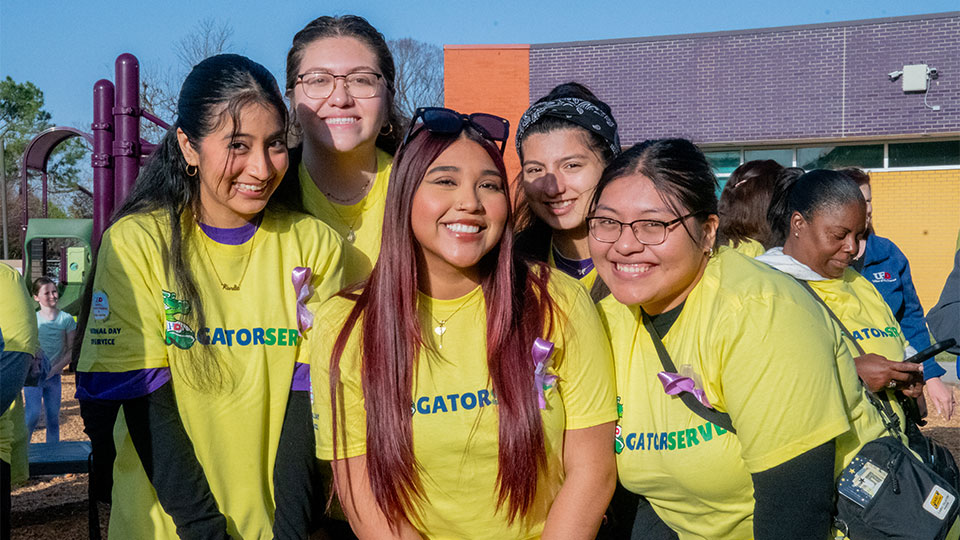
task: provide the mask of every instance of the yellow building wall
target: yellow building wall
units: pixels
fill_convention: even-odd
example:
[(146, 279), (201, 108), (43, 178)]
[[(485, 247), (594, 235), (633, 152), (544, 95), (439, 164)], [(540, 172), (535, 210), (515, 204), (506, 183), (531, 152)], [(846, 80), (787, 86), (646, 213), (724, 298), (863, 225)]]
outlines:
[(960, 223), (960, 170), (934, 170), (936, 171), (870, 172), (873, 200), (873, 222), (877, 234), (893, 240), (908, 258), (914, 283), (925, 311), (929, 310), (938, 300), (947, 276), (952, 268)]

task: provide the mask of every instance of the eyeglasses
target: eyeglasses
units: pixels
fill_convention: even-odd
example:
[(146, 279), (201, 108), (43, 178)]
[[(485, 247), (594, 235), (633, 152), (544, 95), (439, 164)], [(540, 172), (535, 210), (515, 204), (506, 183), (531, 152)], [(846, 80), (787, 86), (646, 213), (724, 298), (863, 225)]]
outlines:
[(384, 76), (374, 72), (355, 72), (344, 75), (337, 75), (326, 72), (308, 72), (297, 76), (298, 83), (302, 84), (303, 91), (309, 97), (315, 99), (325, 99), (330, 97), (334, 90), (337, 79), (343, 79), (345, 92), (352, 97), (360, 99), (371, 98), (377, 95), (379, 88), (378, 82)]
[[(401, 145), (405, 145), (420, 128), (425, 128), (432, 133), (455, 135), (460, 133), (465, 125), (470, 125), (486, 138), (498, 144), (502, 156), (509, 133), (509, 122), (505, 119), (494, 115), (483, 113), (463, 114), (451, 109), (436, 107), (417, 108)], [(417, 119), (422, 121), (418, 124)]]
[(608, 243), (617, 242), (621, 236), (623, 227), (627, 226), (631, 229), (637, 241), (645, 245), (659, 245), (665, 241), (669, 227), (690, 217), (700, 214), (702, 212), (694, 212), (666, 222), (657, 220), (641, 219), (626, 223), (607, 217), (587, 217), (586, 222), (591, 236), (599, 242)]

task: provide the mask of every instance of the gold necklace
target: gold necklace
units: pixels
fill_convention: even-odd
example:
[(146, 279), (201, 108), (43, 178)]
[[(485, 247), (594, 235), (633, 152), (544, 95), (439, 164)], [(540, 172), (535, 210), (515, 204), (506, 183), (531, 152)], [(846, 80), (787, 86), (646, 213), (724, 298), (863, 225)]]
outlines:
[(473, 298), (473, 294), (468, 294), (466, 299), (449, 315), (444, 319), (437, 319), (432, 312), (430, 314), (431, 318), (438, 324), (433, 330), (439, 337), (439, 342), (438, 349), (443, 349), (443, 337), (446, 331), (446, 325), (449, 320), (464, 307)]
[[(200, 240), (201, 245), (219, 282), (224, 290), (231, 291), (239, 291), (241, 285), (247, 271), (252, 255), (253, 246), (256, 237), (256, 233), (259, 229), (260, 222), (258, 221), (256, 229), (253, 236), (249, 241), (250, 245), (240, 279), (235, 285), (228, 285), (223, 281), (218, 272), (215, 264), (206, 246), (206, 242), (202, 237)], [(201, 230), (201, 233), (206, 236), (206, 233)], [(199, 227), (199, 221), (197, 221)]]
[(336, 207), (336, 204), (328, 200), (327, 202), (337, 215), (341, 222), (348, 227), (349, 231), (345, 237), (346, 240), (352, 244), (356, 241), (355, 227), (362, 217), (362, 213), (354, 220), (352, 224), (347, 221)]
[(357, 199), (354, 204), (366, 196), (366, 192), (376, 174), (368, 179), (357, 193), (357, 194), (351, 197), (343, 198), (337, 197), (325, 190), (320, 189), (324, 195), (329, 199), (345, 205)]

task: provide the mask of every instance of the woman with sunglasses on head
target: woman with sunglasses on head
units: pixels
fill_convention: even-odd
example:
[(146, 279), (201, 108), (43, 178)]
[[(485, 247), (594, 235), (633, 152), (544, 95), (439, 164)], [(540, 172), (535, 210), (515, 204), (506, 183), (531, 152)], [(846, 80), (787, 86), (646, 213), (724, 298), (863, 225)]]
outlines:
[(402, 122), (394, 100), (396, 72), (392, 55), (382, 34), (361, 17), (352, 15), (334, 17), (324, 16), (313, 20), (295, 35), (286, 60), (286, 92), (291, 104), (292, 150), (288, 177), (299, 183), (305, 209), (335, 229), (345, 240), (345, 272), (348, 281), (357, 281), (369, 274), (380, 248), (381, 228), (391, 164), (402, 132)]
[(615, 467), (611, 445), (616, 407), (609, 350), (595, 310), (584, 289), (573, 280), (542, 265), (528, 266), (514, 253), (511, 216), (502, 152), (508, 133), (506, 120), (484, 114), (462, 115), (448, 109), (420, 109), (397, 157), (390, 184), (381, 252), (371, 275), (359, 291), (332, 298), (317, 315), (338, 324), (311, 341), (314, 406), (319, 458), (333, 460), (337, 493), (358, 538), (593, 538), (615, 484)]
[[(307, 524), (289, 508), (273, 502), (299, 483), (278, 448), (297, 448), (311, 460), (311, 448), (295, 444), (304, 438), (311, 444), (309, 397), (291, 390), (300, 348), (300, 333), (308, 328), (306, 301), (326, 299), (342, 287), (341, 237), (320, 221), (297, 211), (297, 184), (281, 182), (288, 163), (285, 140), (287, 111), (275, 79), (263, 66), (239, 55), (223, 54), (204, 59), (191, 70), (178, 94), (177, 119), (139, 175), (133, 190), (104, 234), (81, 317), (78, 398), (118, 402), (122, 408), (114, 432), (117, 449), (110, 521), (110, 538), (305, 538)], [(285, 525), (300, 520), (292, 533)]]
[(596, 273), (587, 246), (587, 233), (584, 220), (593, 191), (605, 166), (621, 152), (617, 128), (610, 107), (581, 84), (571, 82), (558, 86), (531, 106), (521, 118), (517, 131), (516, 144), (522, 167), (517, 216), (518, 229), (517, 246), (521, 252), (577, 278), (591, 291), (596, 281)]
[(716, 179), (703, 153), (687, 140), (671, 139), (643, 142), (626, 151), (603, 172), (588, 220), (590, 250), (600, 275), (613, 294), (598, 304), (613, 347), (621, 415), (616, 442), (620, 483), (651, 503), (638, 514), (633, 538), (788, 539), (826, 539), (830, 531), (835, 476), (865, 442), (876, 438), (884, 431), (878, 415), (865, 400), (851, 358), (835, 326), (821, 307), (793, 280), (731, 249), (712, 250), (717, 228)]

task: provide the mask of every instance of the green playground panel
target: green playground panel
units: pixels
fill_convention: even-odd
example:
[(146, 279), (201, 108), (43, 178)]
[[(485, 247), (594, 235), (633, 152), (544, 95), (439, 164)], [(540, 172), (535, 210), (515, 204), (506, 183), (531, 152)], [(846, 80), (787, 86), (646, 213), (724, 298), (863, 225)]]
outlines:
[(68, 255), (67, 260), (60, 263), (68, 265), (67, 275), (72, 277), (79, 275), (81, 279), (61, 284), (60, 298), (58, 304), (58, 308), (73, 315), (78, 315), (84, 285), (83, 281), (92, 263), (92, 253), (91, 242), (93, 231), (93, 219), (67, 219), (31, 218), (28, 223), (24, 244), (24, 273), (26, 281), (31, 282), (36, 276), (29, 275), (32, 271), (32, 258), (29, 246), (31, 241), (54, 238), (71, 239), (79, 241), (84, 249), (84, 255), (77, 257), (75, 251), (72, 256)]

